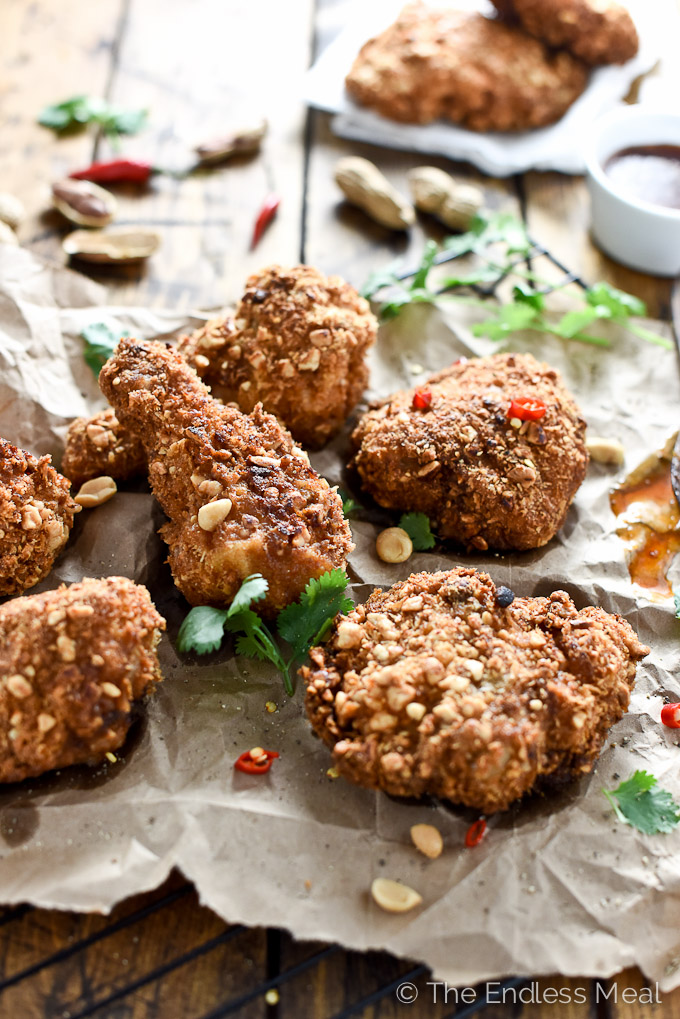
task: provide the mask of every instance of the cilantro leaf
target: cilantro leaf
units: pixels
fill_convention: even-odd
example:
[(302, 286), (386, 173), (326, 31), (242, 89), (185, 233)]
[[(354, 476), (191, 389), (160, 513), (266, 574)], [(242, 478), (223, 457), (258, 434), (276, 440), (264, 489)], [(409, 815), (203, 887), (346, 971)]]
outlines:
[(516, 301), (522, 303), (527, 304), (535, 309), (540, 311), (545, 308), (545, 299), (544, 295), (523, 283), (519, 283), (513, 287), (513, 295)]
[(534, 328), (542, 321), (535, 308), (525, 303), (511, 303), (499, 306), (495, 317), (474, 326), (472, 331), (475, 336), (485, 336), (493, 340), (502, 340), (517, 330)]
[(80, 335), (85, 341), (84, 359), (97, 378), (102, 367), (112, 355), (121, 338), (129, 336), (127, 331), (118, 329), (114, 331), (109, 325), (103, 322), (97, 322), (87, 326), (82, 330)]
[(338, 493), (342, 501), (342, 506), (343, 514), (347, 519), (356, 509), (362, 509), (361, 505), (356, 501), (344, 490), (339, 490)]
[(106, 135), (114, 140), (121, 134), (135, 134), (143, 127), (147, 116), (147, 110), (128, 110), (110, 105), (106, 100), (85, 95), (78, 95), (58, 103), (46, 106), (39, 115), (38, 123), (59, 133), (84, 127), (91, 124), (100, 126)]
[(508, 254), (519, 254), (528, 255), (532, 247), (524, 224), (510, 213), (496, 213), (488, 216), (479, 214), (474, 217), (466, 233), (445, 239), (444, 248), (456, 257), (464, 254), (479, 253), (494, 243), (504, 243)]
[(674, 598), (675, 608), (675, 612), (676, 618), (680, 619), (680, 592), (676, 592)]
[(587, 289), (585, 295), (588, 304), (601, 310), (599, 317), (608, 318), (618, 321), (626, 319), (632, 315), (642, 317), (646, 315), (646, 306), (643, 301), (612, 286), (606, 282), (602, 281)]
[(609, 799), (619, 819), (646, 834), (668, 833), (675, 829), (680, 821), (680, 807), (673, 799), (668, 791), (658, 788), (656, 777), (643, 770), (637, 770), (630, 779), (623, 782), (613, 791), (603, 790), (604, 795)]
[(367, 299), (371, 299), (375, 294), (379, 290), (389, 286), (399, 285), (400, 282), (396, 274), (401, 265), (401, 260), (398, 260), (384, 269), (380, 269), (373, 271), (360, 291), (361, 295)]
[(418, 269), (414, 276), (413, 281), (410, 287), (411, 292), (417, 292), (422, 290), (426, 287), (428, 274), (433, 265), (438, 252), (438, 245), (433, 240), (428, 240), (425, 247)]
[(426, 514), (418, 512), (403, 514), (398, 525), (405, 530), (411, 539), (414, 550), (419, 551), (427, 550), (433, 547), (436, 543), (436, 539), (431, 530), (430, 522)]
[(217, 650), (220, 646), (222, 641), (227, 611), (207, 606), (198, 606), (192, 608), (181, 624), (177, 640), (177, 650), (182, 653), (193, 651), (200, 655), (206, 654)]
[(334, 569), (309, 582), (298, 601), (287, 606), (278, 616), (277, 627), (280, 636), (292, 646), (295, 659), (302, 657), (310, 647), (322, 639), (338, 612), (348, 612), (353, 606), (352, 601), (345, 597), (344, 593), (349, 581), (344, 571), (340, 569)]
[(266, 595), (268, 588), (268, 583), (261, 574), (257, 573), (249, 576), (243, 581), (232, 602), (228, 610), (229, 617), (233, 616), (237, 613), (245, 609), (249, 608), (252, 602), (260, 600)]
[(576, 310), (565, 314), (553, 328), (556, 333), (561, 336), (567, 338), (573, 338), (599, 318), (597, 308), (589, 307), (582, 310)]

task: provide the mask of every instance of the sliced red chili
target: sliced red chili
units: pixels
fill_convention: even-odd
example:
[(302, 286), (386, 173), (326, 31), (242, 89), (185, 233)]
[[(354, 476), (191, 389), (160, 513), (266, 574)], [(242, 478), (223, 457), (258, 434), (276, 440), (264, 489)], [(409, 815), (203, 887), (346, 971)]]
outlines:
[(663, 724), (670, 728), (680, 728), (680, 703), (672, 703), (663, 705), (661, 712), (661, 720)]
[(539, 420), (546, 414), (547, 408), (545, 403), (540, 399), (528, 397), (519, 397), (511, 401), (507, 414), (508, 418), (516, 418), (522, 421), (535, 420)]
[(277, 195), (272, 193), (267, 196), (259, 212), (254, 225), (253, 234), (251, 244), (251, 250), (255, 248), (262, 236), (265, 230), (276, 214), (282, 198)]
[(432, 400), (432, 392), (428, 389), (419, 389), (421, 388), (415, 390), (412, 402), (413, 409), (418, 410), (426, 410), (431, 406)]
[(117, 159), (104, 162), (96, 162), (81, 170), (72, 172), (69, 176), (75, 179), (83, 179), (95, 182), (106, 182), (110, 183), (127, 182), (146, 183), (152, 173), (157, 172), (153, 166), (148, 162), (125, 159)]
[(473, 823), (468, 830), (465, 837), (465, 843), (466, 847), (471, 848), (475, 847), (482, 841), (486, 834), (487, 830), (487, 823), (485, 819), (481, 818)]
[(235, 769), (244, 773), (253, 775), (266, 773), (270, 770), (273, 760), (279, 757), (279, 752), (265, 750), (259, 747), (256, 747), (249, 751), (242, 753), (234, 763)]

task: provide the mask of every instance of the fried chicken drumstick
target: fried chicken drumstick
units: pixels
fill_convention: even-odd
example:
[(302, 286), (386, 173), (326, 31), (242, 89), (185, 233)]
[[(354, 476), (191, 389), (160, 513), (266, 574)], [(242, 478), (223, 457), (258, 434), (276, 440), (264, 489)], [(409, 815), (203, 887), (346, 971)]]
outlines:
[(143, 697), (161, 678), (155, 649), (166, 624), (153, 605), (146, 589), (125, 578), (113, 577), (100, 580), (90, 578), (69, 587), (16, 599), (0, 606), (0, 718), (0, 782), (12, 782), (78, 763), (95, 764), (123, 744), (131, 722), (133, 703)]
[(57, 556), (67, 542), (73, 523), (74, 515), (80, 508), (70, 496), (70, 482), (53, 468), (49, 456), (36, 457), (0, 438), (0, 596), (17, 594), (32, 587), (49, 573)]
[(462, 567), (443, 572), (417, 574), (385, 591), (375, 590), (365, 604), (337, 618), (327, 643), (310, 651), (311, 665), (300, 669), (307, 688), (307, 710), (314, 729), (332, 749), (336, 769), (353, 782), (398, 796), (435, 795), (490, 813), (504, 809), (545, 780), (566, 780), (591, 771), (611, 726), (626, 713), (638, 661), (649, 653), (625, 619), (593, 606), (578, 611), (565, 591), (557, 591), (546, 598), (514, 598), (507, 588), (498, 590), (486, 574)]
[(276, 419), (257, 406), (248, 416), (235, 407), (220, 405), (177, 352), (158, 342), (143, 344), (126, 338), (100, 372), (100, 385), (125, 429), (144, 443), (149, 463), (149, 476), (153, 491), (170, 520), (160, 531), (169, 548), (169, 560), (175, 583), (191, 604), (222, 606), (230, 603), (244, 578), (260, 572), (270, 584), (264, 610), (272, 613), (298, 598), (308, 581), (335, 567), (344, 567), (352, 543), (339, 495), (310, 467), (307, 458)]

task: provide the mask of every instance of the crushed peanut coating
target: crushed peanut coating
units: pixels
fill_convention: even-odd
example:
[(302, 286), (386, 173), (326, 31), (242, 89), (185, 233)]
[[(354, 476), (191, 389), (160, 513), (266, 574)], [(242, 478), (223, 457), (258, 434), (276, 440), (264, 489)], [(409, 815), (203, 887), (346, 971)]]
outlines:
[(84, 482), (100, 476), (109, 476), (117, 480), (123, 480), (146, 473), (146, 460), (143, 445), (139, 440), (128, 435), (118, 421), (112, 408), (108, 407), (89, 418), (83, 417), (75, 419), (69, 426), (64, 455), (62, 459), (62, 471), (70, 478), (74, 488), (80, 487)]
[(344, 566), (353, 543), (337, 492), (309, 466), (308, 459), (274, 417), (257, 405), (251, 414), (218, 403), (178, 352), (159, 342), (143, 344), (126, 338), (100, 372), (100, 385), (125, 429), (144, 443), (149, 463), (149, 479), (157, 499), (170, 520), (159, 531), (169, 547), (169, 561), (175, 582), (191, 605), (229, 605), (242, 581), (252, 573), (261, 573), (270, 585), (263, 611), (272, 613), (298, 598), (308, 581), (331, 569)]
[[(426, 513), (439, 537), (476, 549), (532, 549), (546, 544), (563, 524), (569, 506), (586, 473), (588, 457), (585, 445), (585, 423), (556, 371), (529, 355), (500, 354), (468, 361), (463, 359), (435, 374), (419, 387), (431, 391), (432, 401), (424, 410), (413, 408), (414, 390), (397, 392), (378, 408), (363, 415), (352, 437), (357, 450), (354, 461), (364, 487), (382, 507)], [(538, 421), (521, 421), (508, 416), (511, 401), (526, 397), (544, 401), (547, 413)]]
[(179, 350), (219, 400), (237, 403), (244, 412), (251, 412), (258, 402), (277, 417), (299, 443), (317, 449), (337, 433), (363, 393), (369, 375), (364, 356), (377, 334), (377, 322), (366, 300), (337, 276), (326, 277), (312, 266), (300, 265), (289, 268), (273, 265), (254, 274), (247, 281), (245, 293), (234, 315), (213, 320), (193, 334), (180, 339)]
[(32, 587), (49, 573), (57, 556), (67, 542), (73, 524), (74, 514), (81, 509), (71, 498), (69, 481), (53, 468), (49, 456), (36, 457), (0, 438), (0, 595), (18, 594)]
[(133, 707), (161, 678), (155, 649), (166, 624), (153, 605), (146, 589), (125, 578), (113, 577), (100, 580), (92, 579), (40, 594), (18, 598), (0, 607), (0, 782), (12, 782), (74, 764), (95, 764), (123, 744), (131, 722)]
[(385, 592), (376, 589), (365, 604), (337, 618), (327, 644), (310, 650), (311, 664), (299, 670), (307, 688), (306, 705), (313, 728), (331, 749), (338, 772), (358, 784), (399, 796), (435, 795), (489, 813), (502, 810), (537, 786), (570, 779), (591, 771), (609, 729), (626, 712), (638, 661), (649, 653), (625, 619), (593, 606), (578, 611), (566, 592), (558, 591), (546, 598), (515, 598), (507, 608), (500, 607), (492, 579), (472, 569), (458, 568), (443, 572), (415, 574)]
[(395, 23), (362, 47), (346, 79), (346, 86), (351, 98), (388, 118), (409, 123), (428, 123), (442, 117), (476, 131), (522, 131), (558, 121), (587, 85), (587, 67), (569, 53), (550, 51), (543, 43), (515, 27), (476, 13), (428, 7), (421, 3), (411, 3), (402, 10)]
[(565, 48), (587, 64), (622, 64), (637, 55), (639, 43), (636, 27), (627, 9), (613, 0), (491, 0), (499, 12), (510, 21), (517, 20), (523, 29), (551, 46)]

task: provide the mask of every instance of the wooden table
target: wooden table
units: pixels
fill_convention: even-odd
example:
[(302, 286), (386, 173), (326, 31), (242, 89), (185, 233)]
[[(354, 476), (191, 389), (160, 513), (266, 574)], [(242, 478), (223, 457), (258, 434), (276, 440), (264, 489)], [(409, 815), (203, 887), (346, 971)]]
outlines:
[[(145, 266), (92, 273), (109, 287), (111, 303), (145, 304), (181, 310), (219, 306), (238, 298), (248, 272), (270, 262), (308, 262), (360, 285), (371, 270), (399, 255), (417, 257), (434, 224), (422, 221), (406, 237), (382, 229), (342, 202), (332, 179), (335, 160), (350, 151), (370, 157), (402, 189), (407, 168), (429, 161), (482, 185), (490, 207), (511, 210), (525, 218), (533, 235), (588, 282), (603, 278), (645, 300), (652, 316), (669, 317), (669, 284), (616, 266), (597, 251), (587, 238), (588, 209), (583, 180), (532, 172), (503, 181), (489, 180), (467, 166), (338, 141), (332, 136), (327, 116), (306, 110), (299, 100), (301, 76), (314, 53), (341, 23), (342, 3), (334, 0), (300, 0), (98, 0), (2, 0), (0, 19), (3, 61), (0, 76), (0, 188), (21, 197), (29, 215), (20, 230), (21, 243), (50, 260), (62, 262), (63, 221), (49, 209), (49, 184), (70, 170), (107, 154), (106, 144), (85, 133), (58, 140), (35, 122), (42, 106), (78, 93), (100, 94), (121, 105), (149, 107), (149, 129), (125, 142), (125, 152), (167, 167), (186, 166), (191, 144), (217, 133), (252, 108), (265, 112), (271, 126), (263, 154), (181, 180), (158, 176), (147, 191), (119, 187), (120, 223), (151, 226), (163, 234), (162, 250)], [(202, 906), (178, 874), (163, 889), (125, 902), (108, 918), (19, 908), (0, 914), (0, 1015), (72, 1019), (81, 1015), (166, 1019), (204, 1016), (228, 1000), (260, 990), (233, 1015), (286, 1019), (330, 1017), (413, 968), (386, 955), (330, 952), (281, 988), (279, 1005), (265, 1002), (261, 983), (325, 950), (323, 946), (300, 945), (278, 932), (234, 930)], [(484, 1015), (637, 1017), (680, 1014), (680, 991), (665, 996), (663, 1009), (606, 1000), (596, 1004), (493, 1006)], [(428, 1001), (421, 973), (419, 1005), (400, 1006), (393, 993), (351, 1015), (441, 1017), (453, 1010)], [(264, 196), (273, 189), (283, 196), (279, 214), (254, 254), (248, 250), (253, 223)], [(541, 986), (593, 988), (593, 981), (557, 978)], [(643, 987), (642, 975), (633, 970), (618, 977), (619, 987)]]

